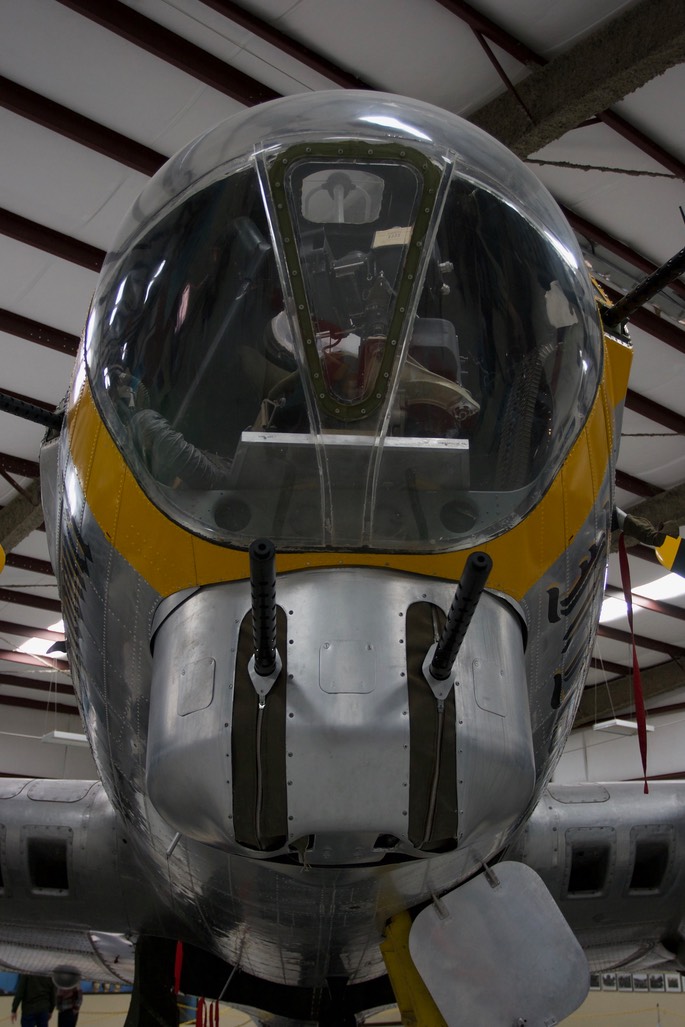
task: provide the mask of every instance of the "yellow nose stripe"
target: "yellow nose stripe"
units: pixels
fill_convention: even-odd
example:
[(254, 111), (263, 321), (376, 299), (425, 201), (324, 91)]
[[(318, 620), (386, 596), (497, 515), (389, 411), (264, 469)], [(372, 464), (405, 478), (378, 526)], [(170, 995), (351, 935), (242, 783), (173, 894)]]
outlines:
[[(103, 533), (116, 549), (155, 590), (164, 596), (190, 586), (248, 578), (248, 554), (196, 536), (171, 520), (151, 502), (136, 481), (97, 412), (89, 386), (82, 375), (82, 384), (68, 411), (69, 444), (72, 460), (88, 505)], [(604, 376), (590, 415), (560, 472), (539, 504), (512, 530), (477, 548), (488, 552), (494, 561), (488, 585), (520, 600), (532, 586), (566, 550), (591, 513), (607, 471), (613, 439), (613, 409), (624, 399), (631, 350), (607, 339)], [(277, 569), (279, 573), (306, 568), (348, 565), (381, 567), (457, 581), (470, 550), (427, 554), (336, 552), (278, 552)]]

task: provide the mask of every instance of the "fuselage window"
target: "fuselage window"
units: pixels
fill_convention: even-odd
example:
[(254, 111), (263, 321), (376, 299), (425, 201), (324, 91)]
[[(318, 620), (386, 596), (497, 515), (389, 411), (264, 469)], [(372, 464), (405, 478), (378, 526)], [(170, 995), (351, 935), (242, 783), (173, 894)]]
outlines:
[(572, 857), (568, 888), (568, 896), (584, 896), (595, 895), (602, 892), (606, 885), (610, 861), (610, 845), (601, 843), (573, 844)]
[(63, 892), (68, 891), (69, 885), (67, 859), (67, 840), (62, 838), (29, 838), (28, 843), (28, 866), (30, 882), (33, 889), (43, 891), (56, 891)]
[(659, 839), (647, 839), (637, 842), (635, 853), (635, 860), (629, 889), (630, 893), (656, 892), (661, 888), (668, 868), (670, 851), (668, 839), (663, 838)]

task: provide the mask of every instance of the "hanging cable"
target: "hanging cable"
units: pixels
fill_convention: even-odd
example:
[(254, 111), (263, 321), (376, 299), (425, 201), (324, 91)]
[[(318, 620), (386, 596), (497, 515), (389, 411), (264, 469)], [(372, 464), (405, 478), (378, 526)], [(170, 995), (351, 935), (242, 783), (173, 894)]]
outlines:
[(629, 566), (624, 534), (620, 532), (618, 545), (621, 578), (630, 631), (632, 648), (633, 680), (633, 687), (637, 726), (638, 739), (642, 762), (645, 795), (649, 792), (647, 777), (647, 739), (646, 716), (640, 671), (635, 641), (631, 584)]

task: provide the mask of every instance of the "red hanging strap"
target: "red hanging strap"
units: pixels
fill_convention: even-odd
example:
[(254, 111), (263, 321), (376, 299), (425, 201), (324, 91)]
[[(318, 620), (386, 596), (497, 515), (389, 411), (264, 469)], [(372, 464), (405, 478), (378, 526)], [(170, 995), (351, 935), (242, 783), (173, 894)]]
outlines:
[(206, 1018), (205, 1011), (205, 1001), (203, 997), (199, 997), (197, 1001), (196, 1012), (196, 1027), (205, 1027)]
[(626, 606), (631, 638), (633, 673), (633, 688), (638, 738), (643, 770), (644, 790), (646, 795), (649, 791), (647, 777), (647, 738), (646, 717), (640, 672), (635, 641), (633, 616), (632, 591), (628, 559), (623, 532), (619, 536), (618, 549), (622, 585)]
[(183, 960), (183, 944), (181, 941), (177, 941), (175, 954), (174, 975), (174, 993), (177, 997), (181, 990), (181, 975)]

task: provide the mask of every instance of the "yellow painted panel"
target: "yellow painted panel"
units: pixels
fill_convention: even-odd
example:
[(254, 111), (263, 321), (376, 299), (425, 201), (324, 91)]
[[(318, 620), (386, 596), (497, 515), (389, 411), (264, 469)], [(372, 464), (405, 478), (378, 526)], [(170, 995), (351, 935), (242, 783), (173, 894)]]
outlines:
[(656, 555), (661, 564), (670, 570), (674, 569), (679, 552), (681, 543), (681, 539), (675, 537), (667, 536), (663, 544), (656, 549)]
[(611, 405), (614, 409), (625, 399), (633, 356), (633, 347), (605, 335), (605, 359), (607, 367), (605, 374)]
[(95, 413), (89, 400), (89, 393), (82, 380), (82, 385), (76, 396), (76, 402), (67, 410), (67, 419), (70, 449), (75, 466), (85, 494), (91, 471), (98, 439), (102, 425), (99, 419), (91, 415)]
[(103, 532), (110, 542), (114, 542), (122, 488), (126, 468), (102, 423), (97, 415), (87, 388), (82, 388), (76, 405), (69, 410), (68, 419), (70, 450), (73, 463), (88, 504)]
[(120, 503), (120, 513), (115, 540), (116, 548), (157, 591), (164, 595), (195, 585), (197, 581), (193, 537), (160, 512), (145, 496), (131, 472), (127, 469), (124, 479)]
[[(194, 536), (167, 517), (147, 498), (128, 468), (97, 412), (87, 386), (69, 416), (71, 453), (82, 482), (88, 504), (99, 525), (129, 563), (163, 596), (192, 585), (243, 579), (249, 575), (247, 554)], [(610, 444), (605, 406), (607, 397), (601, 388), (586, 426), (573, 447), (560, 474), (536, 508), (510, 532), (478, 548), (488, 551), (494, 563), (489, 585), (519, 599), (561, 555), (588, 517), (607, 467)], [(470, 550), (440, 554), (336, 553), (278, 553), (276, 566), (279, 573), (307, 568), (349, 565), (382, 567), (457, 581)]]
[(403, 1025), (407, 1027), (446, 1027), (446, 1023), (414, 964), (409, 951), (409, 935), (412, 921), (408, 912), (403, 912), (392, 918), (385, 931), (385, 937), (380, 947), (398, 1006)]

